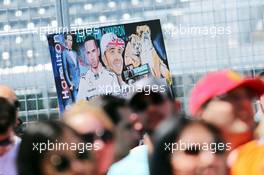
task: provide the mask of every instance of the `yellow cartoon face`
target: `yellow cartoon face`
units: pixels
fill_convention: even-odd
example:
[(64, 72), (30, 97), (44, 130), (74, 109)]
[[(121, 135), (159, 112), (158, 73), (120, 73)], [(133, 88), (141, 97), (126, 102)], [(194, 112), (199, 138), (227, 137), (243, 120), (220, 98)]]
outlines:
[(143, 26), (137, 26), (137, 27), (136, 31), (138, 36), (142, 39), (146, 39), (150, 40), (151, 39), (150, 35), (151, 37), (151, 32), (149, 26), (145, 25), (141, 25)]
[(133, 34), (129, 36), (129, 42), (131, 45), (131, 51), (133, 55), (135, 55), (139, 56), (142, 50), (142, 46), (141, 41), (139, 37), (140, 36), (138, 36), (134, 34)]

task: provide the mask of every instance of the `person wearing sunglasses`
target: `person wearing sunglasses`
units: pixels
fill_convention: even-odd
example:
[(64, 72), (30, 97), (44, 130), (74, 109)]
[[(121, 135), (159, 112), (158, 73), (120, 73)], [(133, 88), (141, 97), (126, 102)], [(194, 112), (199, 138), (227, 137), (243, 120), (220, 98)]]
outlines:
[(115, 126), (115, 131), (114, 129), (115, 137), (115, 145), (114, 162), (117, 162), (122, 159), (129, 154), (129, 151), (139, 145), (140, 137), (140, 136), (139, 132), (135, 129), (134, 125), (136, 121), (134, 120), (132, 111), (128, 104), (128, 100), (124, 99), (124, 98), (111, 95), (104, 95), (91, 100), (91, 103), (100, 107), (103, 109), (109, 118)]
[[(96, 166), (92, 152), (86, 149), (82, 149), (78, 146), (74, 147), (68, 145), (79, 145), (83, 143), (83, 141), (77, 132), (65, 124), (61, 122), (57, 121), (46, 121), (32, 124), (27, 129), (24, 134), (18, 153), (17, 163), (19, 175), (96, 175)], [(53, 144), (56, 146), (48, 146), (48, 142)], [(63, 144), (63, 146), (58, 146), (59, 144)], [(40, 151), (41, 147), (43, 149)], [(46, 144), (46, 146), (42, 145)]]
[(114, 132), (114, 125), (104, 111), (99, 107), (90, 102), (86, 101), (79, 101), (71, 107), (66, 110), (63, 116), (63, 121), (68, 125), (77, 131), (87, 143), (91, 143), (93, 146), (93, 151), (96, 156), (96, 160), (98, 167), (99, 175), (104, 175), (114, 160), (114, 140), (115, 136), (113, 130)]
[(141, 138), (142, 138), (138, 144), (138, 146), (131, 150), (127, 156), (118, 162), (112, 165), (107, 175), (148, 175), (149, 171), (148, 156), (152, 154), (153, 148), (152, 136), (154, 132), (160, 123), (167, 118), (169, 118), (174, 114), (178, 112), (175, 106), (176, 102), (173, 98), (165, 81), (152, 77), (150, 78), (144, 79), (137, 81), (134, 85), (134, 91), (129, 94), (127, 98), (132, 97), (129, 101), (129, 105), (132, 109), (134, 121), (134, 127), (139, 133)]
[(150, 158), (150, 175), (158, 175), (162, 174), (167, 175), (227, 175), (227, 169), (225, 163), (226, 157), (225, 153), (226, 149), (230, 149), (229, 145), (223, 142), (218, 130), (214, 126), (201, 121), (187, 119), (188, 116), (183, 115), (179, 118), (171, 118), (162, 123), (159, 127), (154, 134), (154, 150), (152, 155)]
[(13, 129), (16, 123), (16, 109), (14, 105), (12, 104), (5, 98), (0, 97), (0, 174), (16, 175), (17, 174), (15, 162), (18, 147), (20, 143), (21, 139), (16, 136)]

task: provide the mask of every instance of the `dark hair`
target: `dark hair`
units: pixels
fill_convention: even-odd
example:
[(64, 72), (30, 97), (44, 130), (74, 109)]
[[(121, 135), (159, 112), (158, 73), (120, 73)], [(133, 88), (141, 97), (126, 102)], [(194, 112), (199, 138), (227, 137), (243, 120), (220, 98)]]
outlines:
[(129, 104), (133, 111), (137, 112), (141, 112), (146, 110), (149, 107), (147, 106), (154, 105), (152, 104), (158, 105), (166, 101), (166, 97), (164, 95), (159, 92), (150, 92), (150, 94), (146, 94), (145, 92), (140, 92), (136, 94), (135, 94), (130, 101), (130, 103)]
[(75, 36), (70, 33), (64, 33), (64, 37), (65, 41), (67, 38), (67, 36), (71, 36), (72, 38), (72, 50), (77, 51), (78, 51), (78, 45), (74, 42), (75, 38)]
[(122, 117), (119, 111), (120, 108), (128, 107), (126, 100), (122, 98), (110, 95), (105, 95), (101, 97), (104, 103), (103, 106), (102, 106), (104, 110), (108, 115), (113, 123), (116, 124), (122, 120)]
[(96, 40), (94, 36), (90, 35), (89, 35), (85, 38), (84, 43), (88, 41), (93, 40), (97, 48), (100, 48), (99, 45), (98, 41)]
[(111, 95), (102, 95), (92, 100), (92, 102), (96, 104), (104, 110), (104, 111), (112, 122), (113, 124), (117, 125), (122, 119), (122, 117), (119, 110), (122, 108), (129, 107), (126, 99), (119, 97)]
[(16, 135), (20, 137), (22, 137), (24, 131), (23, 130), (23, 122), (21, 118), (18, 118), (17, 120), (17, 124), (15, 128), (14, 129)]
[(47, 143), (48, 139), (49, 141), (54, 142), (61, 137), (62, 137), (66, 130), (70, 130), (72, 132), (77, 136), (79, 136), (76, 132), (65, 124), (61, 122), (57, 121), (47, 121), (43, 122), (39, 122), (35, 123), (28, 127), (24, 134), (22, 138), (22, 142), (21, 142), (18, 153), (17, 162), (18, 174), (21, 175), (42, 175), (41, 168), (41, 166), (43, 159), (47, 153), (47, 150), (43, 151), (45, 152), (40, 153), (39, 150), (33, 149), (34, 145), (32, 144)]
[(200, 121), (188, 119), (188, 116), (183, 115), (179, 118), (171, 118), (162, 123), (155, 133), (154, 136), (154, 151), (151, 157), (150, 158), (150, 174), (153, 175), (161, 175), (159, 174), (168, 175), (173, 175), (171, 161), (171, 154), (172, 156), (171, 150), (165, 149), (165, 144), (177, 142), (182, 132), (186, 127), (191, 125), (193, 124), (197, 124), (202, 126), (206, 128), (213, 135), (215, 143), (223, 142), (223, 139), (221, 138), (219, 130), (210, 124)]
[(16, 107), (7, 100), (7, 99), (0, 97), (0, 134), (5, 134), (9, 128), (14, 126), (16, 122)]
[(70, 36), (68, 35), (73, 36), (69, 33), (64, 33), (64, 39), (67, 39), (67, 36)]

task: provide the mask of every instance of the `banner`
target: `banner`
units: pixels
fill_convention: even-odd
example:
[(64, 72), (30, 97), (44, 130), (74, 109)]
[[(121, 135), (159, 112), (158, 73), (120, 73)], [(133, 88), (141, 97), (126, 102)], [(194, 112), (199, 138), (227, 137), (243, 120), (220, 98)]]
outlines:
[(165, 47), (162, 34), (160, 20), (152, 20), (140, 22), (94, 28), (78, 29), (63, 33), (52, 34), (47, 36), (48, 40), (55, 81), (58, 97), (60, 111), (63, 112), (65, 108), (78, 100), (84, 99), (89, 100), (99, 95), (106, 94), (122, 95), (126, 93), (126, 89), (132, 84), (140, 79), (152, 76), (165, 79), (168, 84), (172, 84)]

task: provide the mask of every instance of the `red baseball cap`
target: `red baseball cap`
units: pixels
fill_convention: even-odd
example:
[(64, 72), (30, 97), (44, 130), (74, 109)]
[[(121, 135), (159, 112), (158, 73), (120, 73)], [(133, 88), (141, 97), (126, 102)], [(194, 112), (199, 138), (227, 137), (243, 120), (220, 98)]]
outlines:
[(246, 78), (242, 76), (236, 72), (231, 70), (224, 70), (220, 71), (214, 72), (208, 74), (205, 76), (200, 80), (198, 82), (193, 89), (189, 100), (189, 110), (190, 114), (194, 116), (201, 107), (204, 104), (209, 100), (215, 97), (222, 95), (239, 87), (245, 87), (251, 89), (253, 93), (254, 92), (256, 96), (261, 96), (264, 92), (264, 83), (260, 79), (254, 78)]

